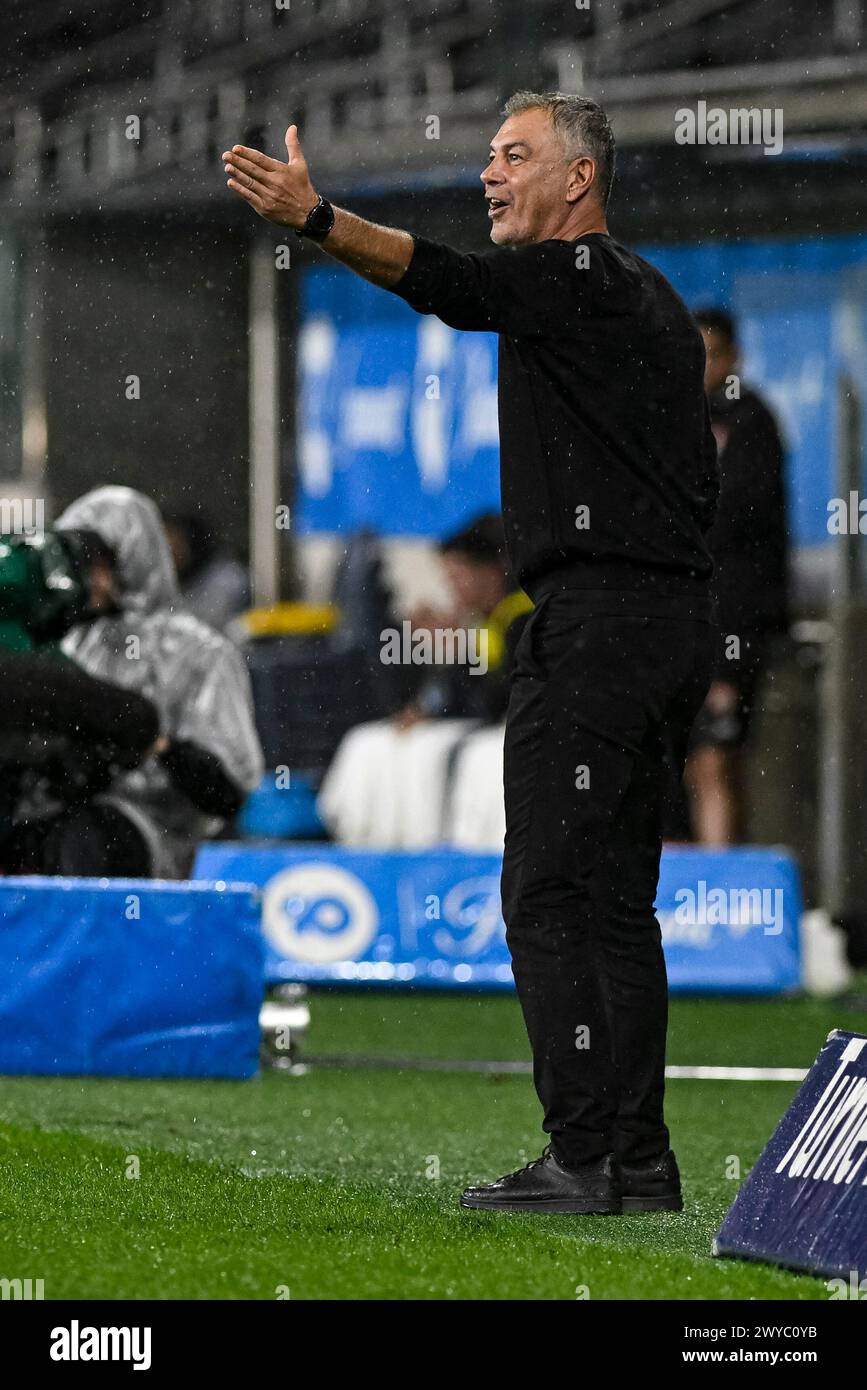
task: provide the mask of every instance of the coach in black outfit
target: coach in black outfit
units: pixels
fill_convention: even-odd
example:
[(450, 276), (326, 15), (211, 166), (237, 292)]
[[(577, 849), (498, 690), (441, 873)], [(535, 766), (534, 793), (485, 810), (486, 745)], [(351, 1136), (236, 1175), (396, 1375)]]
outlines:
[(667, 738), (681, 764), (690, 727), (708, 686), (712, 651), (710, 560), (704, 537), (713, 519), (718, 488), (715, 453), (703, 388), (704, 348), (687, 308), (660, 273), (609, 237), (604, 214), (615, 161), (609, 122), (596, 103), (572, 95), (519, 93), (509, 101), (482, 177), (495, 249), (479, 256), (366, 222), (316, 195), (293, 125), (287, 132), (288, 164), (239, 146), (223, 155), (230, 186), (261, 215), (311, 237), (354, 271), (457, 329), (498, 332), (502, 500), (508, 548), (514, 574), (536, 604), (518, 648), (507, 722), (505, 772), (507, 827), (503, 874), (503, 907), (516, 982), (533, 1051), (535, 1080), (551, 1142), (539, 1160), (493, 1183), (465, 1191), (465, 1207), (604, 1213), (681, 1207), (679, 1178), (663, 1116), (667, 990), (659, 927), (653, 912), (661, 844), (660, 824)]

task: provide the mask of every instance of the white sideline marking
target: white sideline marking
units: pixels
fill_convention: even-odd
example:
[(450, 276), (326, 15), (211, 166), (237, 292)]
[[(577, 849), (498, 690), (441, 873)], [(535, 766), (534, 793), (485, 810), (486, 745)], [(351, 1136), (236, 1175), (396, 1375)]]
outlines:
[[(532, 1064), (528, 1061), (492, 1061), (460, 1059), (411, 1058), (407, 1057), (321, 1056), (310, 1055), (302, 1059), (311, 1067), (412, 1070), (500, 1074), (532, 1074)], [(784, 1067), (668, 1066), (665, 1070), (666, 1079), (720, 1080), (727, 1081), (774, 1081), (801, 1082), (807, 1077), (808, 1069)]]
[(803, 1081), (808, 1074), (808, 1069), (785, 1067), (766, 1067), (684, 1066), (666, 1066), (665, 1073), (667, 1079), (694, 1079), (748, 1081)]

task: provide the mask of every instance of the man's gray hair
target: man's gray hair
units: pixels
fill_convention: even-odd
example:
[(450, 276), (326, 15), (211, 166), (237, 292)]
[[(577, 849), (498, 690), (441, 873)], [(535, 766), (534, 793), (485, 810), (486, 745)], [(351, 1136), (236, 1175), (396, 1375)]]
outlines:
[(603, 209), (607, 206), (614, 174), (615, 162), (615, 141), (607, 116), (601, 107), (589, 98), (558, 92), (539, 93), (521, 90), (508, 99), (502, 114), (508, 117), (534, 109), (543, 109), (549, 113), (552, 124), (562, 138), (568, 161), (584, 154), (589, 155), (596, 163), (596, 190)]

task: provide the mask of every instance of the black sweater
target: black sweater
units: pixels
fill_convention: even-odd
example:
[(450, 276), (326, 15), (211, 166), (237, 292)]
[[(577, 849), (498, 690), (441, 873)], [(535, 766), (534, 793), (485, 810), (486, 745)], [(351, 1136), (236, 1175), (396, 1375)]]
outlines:
[[(603, 234), (593, 232), (573, 242), (553, 240), (516, 248), (496, 248), (483, 254), (464, 254), (418, 236), (410, 267), (393, 290), (419, 312), (433, 313), (453, 328), (499, 333), (499, 414), (502, 504), (509, 556), (516, 579), (534, 600), (553, 588), (618, 590), (623, 611), (709, 615), (712, 564), (704, 537), (713, 519), (718, 491), (716, 454), (703, 387), (704, 352), (701, 337), (685, 305), (659, 271)], [(581, 269), (578, 252), (586, 248), (590, 263)]]

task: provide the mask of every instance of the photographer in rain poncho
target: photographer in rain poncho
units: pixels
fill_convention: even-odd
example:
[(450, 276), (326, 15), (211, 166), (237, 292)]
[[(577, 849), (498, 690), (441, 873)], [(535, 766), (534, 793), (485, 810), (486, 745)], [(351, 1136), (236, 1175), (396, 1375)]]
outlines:
[(160, 514), (152, 500), (126, 487), (108, 486), (93, 490), (70, 505), (56, 523), (58, 531), (84, 529), (96, 533), (114, 554), (117, 610), (88, 624), (75, 627), (64, 640), (63, 650), (90, 675), (148, 697), (159, 713), (160, 736), (153, 752), (139, 767), (120, 773), (100, 798), (101, 805), (116, 816), (123, 835), (137, 834), (144, 871), (155, 877), (174, 878), (189, 874), (196, 847), (239, 810), (247, 793), (257, 785), (265, 768), (254, 722), (250, 684), (241, 656), (229, 640), (178, 608), (177, 580)]

